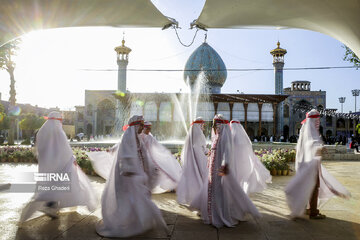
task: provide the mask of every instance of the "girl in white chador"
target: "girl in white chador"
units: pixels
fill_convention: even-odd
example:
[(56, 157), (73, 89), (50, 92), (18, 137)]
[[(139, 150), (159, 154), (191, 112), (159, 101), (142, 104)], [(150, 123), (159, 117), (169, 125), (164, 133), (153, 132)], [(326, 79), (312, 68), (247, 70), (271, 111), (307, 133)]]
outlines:
[(270, 173), (261, 162), (258, 158), (253, 151), (252, 144), (246, 132), (240, 122), (236, 120), (232, 120), (230, 124), (234, 147), (234, 160), (230, 166), (234, 173), (235, 177), (242, 187), (247, 194), (255, 192), (260, 192), (266, 188), (266, 184), (271, 182), (271, 177)]
[(257, 209), (241, 187), (234, 175), (233, 169), (231, 169), (233, 158), (233, 148), (231, 132), (228, 121), (223, 119), (222, 115), (216, 115), (214, 118), (211, 153), (209, 159), (208, 167), (209, 171), (208, 178), (204, 184), (198, 195), (191, 204), (190, 207), (194, 208), (200, 211), (202, 218), (206, 224), (211, 224), (217, 227), (227, 226), (230, 227), (245, 219), (246, 215), (249, 214), (256, 218), (261, 216)]
[(179, 183), (177, 189), (177, 201), (181, 204), (190, 204), (191, 202), (199, 192), (204, 182), (207, 178), (207, 155), (209, 151), (206, 146), (206, 141), (205, 137), (203, 133), (204, 120), (201, 118), (197, 118), (191, 125), (190, 129), (186, 138), (183, 150), (181, 159), (183, 168), (183, 172)]
[[(70, 184), (70, 191), (61, 191), (57, 190), (45, 191), (40, 191), (36, 192), (31, 202), (23, 210), (20, 222), (24, 221), (30, 217), (35, 211), (39, 210), (43, 211), (52, 217), (56, 217), (56, 211), (60, 208), (84, 205), (91, 211), (95, 210), (97, 202), (97, 200), (89, 180), (77, 164), (76, 159), (69, 144), (65, 133), (62, 128), (62, 120), (60, 112), (51, 112), (45, 122), (36, 135), (36, 147), (38, 159), (39, 174), (42, 173), (52, 173), (65, 175), (69, 176)], [(42, 182), (37, 182), (37, 190), (41, 186), (56, 186), (61, 187), (65, 182)]]
[[(144, 131), (139, 136), (140, 143), (144, 148), (145, 152), (143, 154), (149, 160), (148, 164), (148, 168), (146, 172), (148, 176), (149, 186), (153, 194), (154, 193), (161, 193), (175, 189), (180, 179), (181, 173), (181, 167), (171, 152), (162, 145), (154, 138), (150, 132), (151, 128), (151, 123), (147, 121), (144, 125)], [(96, 152), (86, 152), (92, 163), (93, 168), (97, 174), (106, 180), (108, 179), (110, 174), (113, 163), (116, 159), (116, 154), (118, 151), (119, 143), (111, 148), (109, 152), (102, 151)]]
[(138, 135), (143, 130), (144, 120), (142, 116), (133, 116), (129, 121), (128, 127), (124, 133), (121, 141), (117, 149), (110, 174), (106, 182), (106, 185), (102, 197), (102, 212), (103, 220), (97, 225), (96, 230), (100, 235), (107, 237), (127, 237), (137, 235), (154, 228), (162, 228), (167, 231), (166, 224), (163, 219), (160, 211), (157, 207), (151, 200), (151, 196), (148, 176), (146, 173), (149, 168), (149, 161), (146, 156), (144, 146), (141, 145)]
[(178, 183), (180, 179), (181, 173), (181, 167), (176, 159), (167, 148), (162, 145), (155, 139), (151, 133), (151, 122), (144, 122), (144, 131), (140, 134), (140, 138), (143, 143), (147, 153), (147, 157), (148, 157), (152, 166), (150, 175), (152, 176), (151, 185), (152, 193), (161, 193), (172, 190), (176, 189)]
[(335, 195), (345, 198), (349, 198), (350, 194), (321, 164), (321, 153), (323, 146), (319, 132), (320, 120), (320, 116), (319, 112), (315, 110), (312, 110), (307, 113), (301, 129), (299, 139), (297, 144), (296, 161), (295, 167), (296, 171), (296, 175), (292, 179), (287, 186), (285, 191), (289, 208), (290, 208), (292, 217), (299, 217), (304, 215), (307, 206), (311, 207), (306, 212), (311, 219), (321, 219), (325, 218), (325, 215), (320, 214), (317, 205), (321, 206), (330, 198)]

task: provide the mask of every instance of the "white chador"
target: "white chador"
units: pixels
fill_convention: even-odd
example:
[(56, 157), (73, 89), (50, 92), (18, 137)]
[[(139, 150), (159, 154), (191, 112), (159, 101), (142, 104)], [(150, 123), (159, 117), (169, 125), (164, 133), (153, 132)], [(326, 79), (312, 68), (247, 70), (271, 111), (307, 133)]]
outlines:
[[(181, 175), (181, 167), (171, 152), (162, 145), (149, 133), (148, 134), (142, 133), (139, 136), (140, 143), (144, 150), (143, 155), (149, 160), (148, 164), (149, 166), (146, 172), (149, 178), (149, 186), (152, 192), (157, 194), (176, 189), (178, 183)], [(110, 174), (113, 163), (115, 161), (119, 146), (119, 142), (109, 150), (109, 152), (102, 151), (96, 152), (88, 152), (86, 153), (89, 157), (92, 163), (93, 168), (98, 175), (107, 180)], [(143, 127), (151, 127), (151, 123), (145, 122), (148, 124)]]
[(204, 182), (203, 186), (198, 195), (191, 204), (190, 207), (199, 210), (202, 218), (206, 224), (211, 224), (217, 227), (227, 226), (230, 227), (245, 219), (246, 215), (251, 215), (254, 217), (260, 217), (260, 214), (255, 206), (243, 190), (234, 175), (233, 169), (231, 169), (233, 158), (233, 148), (231, 132), (228, 121), (223, 119), (222, 115), (216, 115), (214, 119), (214, 125), (215, 131), (213, 131), (211, 152), (208, 165), (209, 172), (207, 181)]
[(235, 177), (242, 187), (247, 194), (255, 192), (261, 192), (266, 188), (266, 184), (271, 182), (272, 178), (269, 171), (265, 167), (258, 158), (253, 151), (252, 144), (246, 132), (240, 122), (236, 120), (232, 120), (230, 124), (234, 147), (234, 160), (230, 166), (234, 173)]
[(206, 146), (206, 139), (203, 133), (202, 129), (205, 122), (204, 122), (202, 118), (197, 118), (191, 125), (191, 126), (185, 141), (181, 159), (182, 163), (183, 171), (177, 190), (177, 201), (181, 204), (185, 204), (189, 205), (192, 201), (198, 194), (204, 182), (207, 178), (207, 155), (209, 151)]
[(179, 163), (176, 159), (167, 148), (162, 145), (155, 139), (151, 133), (151, 122), (145, 122), (143, 131), (139, 136), (146, 150), (147, 156), (149, 158), (151, 169), (149, 169), (149, 177), (150, 177), (152, 193), (161, 193), (172, 190), (176, 189), (178, 183), (180, 179), (182, 169)]
[[(64, 181), (53, 182), (37, 181), (37, 190), (31, 202), (23, 210), (20, 222), (24, 221), (30, 217), (36, 210), (43, 210), (50, 206), (55, 210), (66, 207), (78, 206), (82, 205), (87, 207), (91, 211), (95, 210), (97, 203), (97, 199), (92, 188), (89, 180), (77, 164), (76, 159), (68, 142), (65, 132), (63, 131), (60, 112), (51, 112), (45, 122), (36, 135), (36, 145), (38, 160), (39, 174), (56, 174)], [(67, 177), (68, 175), (70, 182), (70, 191), (64, 191), (59, 189), (66, 189)], [(49, 186), (52, 190), (46, 190), (45, 186)]]
[(297, 144), (296, 161), (295, 165), (296, 173), (287, 186), (285, 191), (289, 208), (290, 208), (292, 217), (298, 217), (303, 216), (314, 191), (316, 185), (319, 184), (318, 191), (318, 205), (321, 207), (327, 200), (336, 195), (345, 198), (350, 197), (350, 193), (331, 175), (329, 173), (321, 163), (321, 157), (319, 153), (322, 147), (323, 147), (318, 128), (320, 123), (319, 116), (320, 118), (319, 112), (315, 110), (311, 110), (306, 116), (301, 129), (299, 139)]
[(122, 141), (122, 137), (121, 136), (120, 142), (114, 145), (108, 152), (104, 151), (100, 151), (86, 152), (91, 162), (93, 168), (96, 173), (101, 177), (106, 180), (108, 179), (114, 162), (116, 159), (116, 155), (118, 151), (119, 145)]
[(105, 188), (102, 197), (102, 215), (103, 219), (96, 227), (96, 231), (101, 235), (107, 237), (127, 237), (137, 235), (154, 228), (161, 228), (167, 231), (166, 224), (163, 219), (160, 211), (154, 203), (152, 202), (148, 176), (146, 173), (149, 168), (149, 161), (145, 154), (145, 149), (141, 146), (138, 134), (143, 128), (144, 121), (142, 116), (133, 116), (129, 121), (129, 126), (124, 133), (121, 141), (117, 149), (110, 174), (106, 182)]

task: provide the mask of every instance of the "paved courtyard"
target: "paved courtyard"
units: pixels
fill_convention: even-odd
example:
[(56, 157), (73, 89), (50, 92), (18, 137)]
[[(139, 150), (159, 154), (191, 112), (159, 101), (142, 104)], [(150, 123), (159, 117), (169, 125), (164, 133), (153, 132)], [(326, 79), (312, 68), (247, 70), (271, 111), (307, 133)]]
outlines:
[[(256, 240), (285, 239), (289, 240), (294, 239), (338, 240), (342, 239), (351, 240), (360, 238), (360, 162), (348, 161), (323, 163), (327, 168), (352, 194), (352, 198), (348, 200), (333, 197), (322, 209), (322, 213), (327, 215), (326, 220), (310, 220), (306, 219), (290, 220), (283, 190), (291, 176), (274, 177), (267, 190), (260, 194), (255, 194), (250, 197), (264, 216), (257, 220), (249, 219), (248, 221), (239, 223), (236, 227), (219, 229), (203, 224), (197, 215), (186, 208), (177, 204), (175, 193), (169, 193), (153, 196), (153, 199), (162, 211), (169, 229), (169, 234), (159, 231), (153, 231), (130, 239), (192, 239), (201, 240), (252, 239)], [(95, 225), (101, 218), (100, 204), (98, 209), (90, 213), (83, 207), (64, 209), (57, 220), (52, 220), (48, 217), (40, 214), (18, 227), (17, 223), (23, 206), (31, 199), (32, 193), (0, 193), (0, 239), (84, 239), (88, 240), (97, 239), (105, 239), (95, 233)], [(37, 167), (35, 164), (0, 164), (0, 184), (10, 182), (16, 172), (20, 173), (24, 171), (35, 171)], [(90, 178), (100, 198), (104, 183), (102, 179), (95, 177)]]

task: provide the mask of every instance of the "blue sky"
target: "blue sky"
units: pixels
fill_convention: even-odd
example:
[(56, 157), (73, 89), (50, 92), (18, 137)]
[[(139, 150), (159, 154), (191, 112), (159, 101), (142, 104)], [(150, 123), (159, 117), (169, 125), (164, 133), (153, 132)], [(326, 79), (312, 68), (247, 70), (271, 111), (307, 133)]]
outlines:
[[(188, 57), (204, 41), (204, 31), (199, 31), (194, 43), (191, 47), (187, 48), (180, 44), (173, 29), (162, 30), (137, 28), (128, 29), (104, 27), (98, 28), (76, 28), (48, 30), (33, 32), (24, 36), (15, 71), (17, 98), (18, 103), (28, 103), (45, 107), (59, 107), (63, 109), (70, 109), (77, 105), (83, 105), (85, 89), (111, 90), (117, 88), (117, 71), (87, 71), (83, 69), (117, 69), (115, 47), (121, 44), (122, 36), (125, 31), (126, 45), (134, 50), (130, 53), (128, 69), (183, 69)], [(272, 68), (272, 56), (268, 53), (276, 47), (276, 43), (279, 39), (282, 47), (289, 51), (285, 58), (285, 67), (349, 66), (351, 64), (343, 61), (344, 50), (341, 42), (320, 33), (297, 29), (278, 30), (270, 29), (209, 29), (207, 41), (221, 56), (227, 68)], [(293, 80), (311, 80), (313, 90), (327, 91), (327, 108), (341, 108), (337, 98), (346, 97), (344, 111), (354, 110), (354, 98), (351, 94), (351, 89), (359, 88), (360, 71), (353, 69), (335, 69), (331, 70), (304, 70), (284, 72), (284, 87), (288, 87)], [(183, 72), (134, 72), (128, 72), (128, 90), (135, 92), (176, 92), (186, 88), (183, 79)], [(245, 93), (274, 94), (274, 71), (252, 71), (250, 72), (228, 72), (228, 78), (222, 89), (223, 93), (234, 93), (238, 90)], [(188, 30), (188, 24), (200, 14), (204, 1), (152, 1), (165, 15), (176, 18), (182, 28), (178, 31), (183, 42), (189, 43), (194, 36), (195, 30)], [(0, 90), (3, 99), (9, 100), (9, 77), (5, 71), (0, 71)]]

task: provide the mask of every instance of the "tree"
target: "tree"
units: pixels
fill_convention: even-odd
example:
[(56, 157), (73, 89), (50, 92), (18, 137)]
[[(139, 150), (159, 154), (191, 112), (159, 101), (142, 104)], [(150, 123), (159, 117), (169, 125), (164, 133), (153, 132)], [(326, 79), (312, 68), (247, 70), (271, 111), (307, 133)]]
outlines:
[(2, 135), (1, 132), (1, 130), (8, 130), (10, 127), (10, 121), (9, 117), (5, 114), (5, 109), (3, 105), (1, 103), (0, 106), (0, 135)]
[(344, 47), (346, 51), (343, 59), (350, 62), (356, 66), (357, 70), (360, 66), (360, 60), (358, 56), (349, 48), (346, 46), (344, 46)]
[[(20, 38), (6, 44), (0, 48), (0, 69), (4, 69), (5, 70), (9, 73), (10, 77), (10, 109), (15, 107), (16, 103), (15, 79), (14, 74), (15, 67), (15, 63), (12, 58), (16, 53), (18, 49), (18, 46), (20, 42)], [(9, 133), (8, 142), (10, 144), (14, 144), (15, 122), (15, 116), (11, 116), (11, 113), (10, 115), (11, 118), (10, 123), (10, 129)]]
[(360, 134), (360, 123), (356, 125), (356, 133), (359, 134)]
[(3, 130), (7, 130), (10, 129), (10, 118), (4, 113), (0, 113), (0, 133), (2, 129)]
[(4, 113), (5, 112), (5, 108), (0, 102), (0, 113)]
[(36, 115), (32, 113), (29, 113), (24, 116), (24, 117), (20, 122), (19, 124), (20, 128), (24, 131), (26, 131), (27, 138), (30, 138), (33, 134), (35, 130), (39, 128), (44, 124), (45, 120), (43, 117), (39, 117)]

